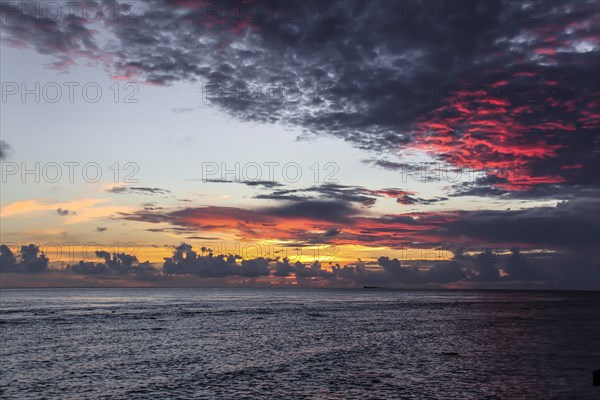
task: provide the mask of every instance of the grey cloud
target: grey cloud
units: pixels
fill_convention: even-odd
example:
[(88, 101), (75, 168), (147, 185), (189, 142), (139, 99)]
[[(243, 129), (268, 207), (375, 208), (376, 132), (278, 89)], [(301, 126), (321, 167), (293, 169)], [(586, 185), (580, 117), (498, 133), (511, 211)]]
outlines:
[(201, 182), (212, 183), (238, 183), (253, 187), (274, 188), (283, 186), (283, 184), (274, 181), (256, 180), (232, 181), (224, 179), (206, 179)]
[[(188, 244), (183, 243), (173, 249), (173, 255), (165, 260), (161, 271), (147, 262), (140, 263), (134, 255), (119, 253), (113, 254), (103, 251), (95, 252), (100, 262), (81, 261), (62, 270), (53, 270), (55, 274), (65, 273), (98, 278), (115, 278), (157, 283), (166, 282), (172, 277), (188, 275), (201, 278), (216, 278), (241, 277), (254, 279), (259, 277), (288, 278), (294, 277), (300, 286), (310, 285), (349, 286), (355, 287), (374, 286), (391, 288), (400, 287), (440, 287), (458, 283), (472, 287), (571, 289), (599, 290), (598, 281), (600, 277), (598, 257), (590, 258), (582, 254), (574, 258), (573, 254), (528, 252), (515, 248), (508, 254), (500, 250), (484, 250), (478, 254), (468, 255), (459, 247), (452, 259), (444, 261), (406, 261), (383, 256), (377, 260), (377, 268), (369, 267), (362, 261), (344, 266), (337, 264), (324, 268), (319, 261), (306, 264), (298, 261), (292, 262), (287, 258), (274, 260), (263, 257), (244, 259), (237, 255), (216, 255), (203, 248), (201, 256)], [(35, 245), (23, 246), (16, 257), (4, 243), (1, 248), (1, 272), (26, 274), (50, 271), (47, 258)], [(574, 259), (578, 261), (565, 269), (564, 263), (571, 263)]]
[(375, 190), (365, 188), (361, 186), (351, 186), (331, 183), (321, 184), (321, 185), (304, 188), (286, 189), (277, 189), (268, 194), (261, 194), (254, 197), (260, 199), (287, 201), (306, 201), (312, 199), (323, 199), (353, 203), (358, 203), (367, 207), (373, 206), (376, 202), (377, 198), (386, 197), (390, 197), (399, 199), (413, 193), (396, 188), (390, 188)]
[(4, 140), (0, 140), (0, 160), (4, 160), (7, 157), (10, 150), (10, 146)]
[(449, 237), (465, 237), (493, 243), (538, 243), (542, 245), (563, 247), (578, 246), (596, 246), (600, 241), (600, 219), (596, 217), (600, 212), (600, 202), (596, 199), (580, 199), (556, 203), (556, 207), (539, 207), (520, 210), (498, 211), (481, 211), (463, 212), (461, 218), (444, 224), (445, 233)]
[(327, 230), (323, 235), (327, 237), (331, 237), (339, 235), (341, 232), (341, 230), (336, 228), (331, 228)]
[(261, 210), (262, 214), (279, 217), (285, 217), (300, 218), (302, 217), (332, 222), (341, 222), (348, 221), (356, 212), (352, 206), (345, 202), (333, 201), (301, 201), (290, 203), (280, 207), (265, 208)]
[(67, 209), (58, 208), (56, 211), (58, 215), (63, 216), (72, 215), (76, 214), (76, 212), (67, 210)]
[(161, 194), (167, 194), (171, 192), (165, 189), (158, 188), (144, 187), (130, 187), (120, 186), (109, 189), (108, 188), (108, 192), (119, 194), (131, 193), (148, 195)]

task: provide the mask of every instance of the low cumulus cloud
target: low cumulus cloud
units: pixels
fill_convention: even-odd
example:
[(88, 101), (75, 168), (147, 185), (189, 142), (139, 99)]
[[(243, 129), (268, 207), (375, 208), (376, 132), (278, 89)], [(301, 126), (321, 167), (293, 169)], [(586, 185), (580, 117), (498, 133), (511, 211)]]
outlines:
[(19, 252), (16, 255), (7, 245), (3, 244), (0, 247), (0, 271), (4, 273), (40, 273), (46, 271), (48, 268), (49, 260), (44, 253), (40, 251), (39, 247), (33, 244), (21, 247)]
[(140, 263), (136, 256), (122, 253), (95, 252), (100, 261), (96, 262), (82, 260), (63, 269), (53, 269), (48, 266), (48, 260), (35, 245), (23, 246), (18, 255), (14, 255), (7, 246), (2, 245), (2, 272), (30, 276), (35, 273), (53, 272), (55, 282), (75, 276), (129, 285), (142, 284), (160, 285), (167, 284), (186, 284), (190, 278), (227, 285), (240, 284), (236, 279), (243, 279), (243, 284), (248, 284), (247, 279), (267, 285), (296, 283), (300, 286), (341, 287), (354, 287), (373, 286), (385, 288), (435, 287), (580, 289), (597, 290), (597, 283), (600, 276), (598, 260), (581, 258), (568, 268), (562, 268), (562, 263), (569, 258), (565, 253), (543, 253), (513, 248), (509, 250), (483, 250), (466, 254), (463, 247), (457, 247), (454, 256), (447, 260), (436, 261), (426, 260), (401, 260), (382, 255), (375, 262), (367, 263), (360, 261), (344, 265), (316, 261), (309, 263), (277, 258), (244, 258), (235, 254), (213, 254), (211, 250), (204, 248), (196, 250), (189, 244), (183, 243), (173, 249), (172, 257), (166, 258), (162, 266), (154, 266), (148, 262)]
[[(534, 287), (557, 288), (562, 287), (596, 289), (594, 279), (600, 277), (599, 272), (588, 267), (593, 264), (588, 262), (586, 271), (588, 282), (584, 283), (581, 277), (574, 279), (570, 276), (573, 271), (557, 269), (557, 265), (564, 259), (561, 255), (532, 253), (515, 247), (509, 250), (485, 250), (466, 255), (460, 247), (451, 259), (440, 261), (419, 261), (401, 260), (384, 256), (378, 258), (375, 265), (366, 266), (364, 261), (346, 265), (334, 264), (323, 265), (320, 261), (305, 263), (284, 258), (269, 259), (261, 257), (250, 259), (244, 259), (236, 255), (227, 255), (199, 254), (189, 245), (184, 243), (174, 249), (173, 256), (166, 259), (163, 268), (163, 274), (180, 275), (191, 275), (205, 277), (251, 277), (292, 278), (301, 285), (336, 286), (352, 287), (375, 286), (392, 288), (399, 287), (444, 287), (448, 285), (463, 285), (467, 287), (477, 287), (481, 285), (493, 287)], [(586, 270), (586, 266), (581, 265), (572, 269)]]
[(97, 276), (110, 275), (133, 276), (137, 278), (143, 278), (147, 279), (157, 274), (158, 271), (148, 262), (140, 263), (136, 256), (123, 253), (116, 253), (112, 254), (105, 251), (96, 251), (95, 253), (98, 258), (104, 260), (99, 262), (84, 261), (80, 261), (76, 264), (67, 266), (65, 270), (68, 273), (83, 275)]
[(268, 260), (264, 258), (260, 258), (244, 260), (238, 265), (236, 255), (213, 255), (211, 252), (206, 255), (199, 255), (193, 250), (191, 245), (184, 243), (174, 249), (172, 257), (166, 259), (163, 268), (164, 273), (176, 275), (184, 274), (208, 277), (243, 276), (250, 277), (269, 276)]

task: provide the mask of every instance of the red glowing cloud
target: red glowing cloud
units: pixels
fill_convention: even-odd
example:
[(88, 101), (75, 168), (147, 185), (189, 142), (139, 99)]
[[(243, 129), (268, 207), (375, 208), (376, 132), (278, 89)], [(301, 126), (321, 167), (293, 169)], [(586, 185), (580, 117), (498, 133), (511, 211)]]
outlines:
[[(488, 90), (458, 91), (444, 101), (443, 105), (421, 116), (417, 121), (410, 147), (428, 152), (459, 168), (470, 168), (487, 171), (489, 175), (501, 176), (507, 181), (497, 185), (506, 190), (525, 190), (536, 185), (568, 182), (567, 177), (561, 174), (561, 169), (548, 173), (534, 170), (537, 163), (552, 159), (560, 160), (561, 152), (569, 150), (571, 140), (577, 128), (574, 121), (578, 121), (585, 130), (599, 127), (600, 116), (597, 101), (582, 105), (578, 99), (560, 100), (551, 96), (547, 97), (544, 104), (521, 98), (511, 99), (506, 89), (497, 89), (508, 85), (510, 81), (500, 81), (488, 86)], [(541, 93), (550, 92), (557, 82), (547, 82)], [(534, 77), (532, 73), (523, 72), (513, 75), (520, 79)], [(548, 107), (556, 117), (547, 121)]]

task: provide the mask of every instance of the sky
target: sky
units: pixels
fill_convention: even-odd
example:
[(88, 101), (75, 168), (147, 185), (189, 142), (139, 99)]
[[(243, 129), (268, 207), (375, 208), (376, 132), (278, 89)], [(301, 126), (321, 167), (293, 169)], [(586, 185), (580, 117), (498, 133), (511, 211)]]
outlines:
[(597, 1), (230, 1), (154, 0), (145, 2), (104, 0), (100, 1), (2, 1), (0, 18), (1, 138), (1, 287), (131, 286), (254, 286), (537, 289), (600, 290), (600, 134), (600, 7)]

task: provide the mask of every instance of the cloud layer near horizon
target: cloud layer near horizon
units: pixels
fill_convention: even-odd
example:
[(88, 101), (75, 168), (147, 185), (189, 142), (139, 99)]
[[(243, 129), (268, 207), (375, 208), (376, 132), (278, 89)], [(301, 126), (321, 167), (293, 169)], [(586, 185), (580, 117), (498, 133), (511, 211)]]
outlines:
[(253, 209), (211, 206), (186, 208), (174, 210), (141, 210), (131, 213), (121, 213), (119, 219), (156, 224), (167, 224), (173, 227), (184, 228), (181, 234), (187, 234), (191, 231), (234, 233), (238, 240), (286, 240), (301, 244), (313, 243), (344, 244), (366, 244), (396, 248), (417, 245), (437, 246), (446, 243), (466, 243), (473, 242), (507, 248), (514, 246), (534, 245), (544, 249), (563, 249), (568, 248), (595, 249), (600, 238), (600, 221), (596, 217), (600, 211), (598, 201), (585, 199), (560, 202), (554, 207), (535, 207), (517, 210), (502, 210), (419, 212), (373, 216), (368, 214), (368, 208), (355, 206), (352, 200), (305, 200), (284, 201), (276, 206)]
[(157, 268), (146, 262), (141, 263), (135, 256), (122, 253), (110, 254), (104, 251), (95, 252), (99, 261), (81, 261), (59, 270), (48, 267), (48, 260), (35, 245), (23, 246), (18, 254), (14, 254), (7, 246), (1, 245), (0, 270), (3, 276), (2, 287), (44, 287), (50, 284), (65, 286), (97, 286), (101, 287), (138, 285), (151, 286), (194, 286), (199, 284), (221, 286), (246, 286), (297, 285), (303, 287), (350, 287), (377, 286), (391, 288), (415, 287), (434, 288), (452, 287), (457, 288), (487, 287), (492, 288), (585, 289), (596, 289), (595, 282), (600, 276), (589, 260), (581, 259), (567, 271), (560, 265), (567, 259), (561, 254), (523, 254), (515, 247), (510, 254), (496, 254), (489, 249), (475, 255), (465, 255), (460, 248), (451, 260), (433, 262), (425, 267), (383, 256), (378, 258), (376, 269), (361, 262), (348, 265), (333, 264), (325, 265), (316, 261), (310, 264), (278, 258), (272, 259), (262, 257), (245, 259), (237, 255), (215, 255), (202, 249), (202, 255), (194, 251), (191, 245), (183, 243), (173, 249), (173, 257), (166, 258), (162, 267)]

